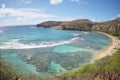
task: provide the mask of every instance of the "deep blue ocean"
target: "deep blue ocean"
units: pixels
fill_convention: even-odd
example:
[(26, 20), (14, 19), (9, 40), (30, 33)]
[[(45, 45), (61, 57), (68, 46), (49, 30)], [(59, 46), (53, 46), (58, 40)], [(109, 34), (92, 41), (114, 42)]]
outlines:
[(0, 28), (0, 56), (4, 58), (6, 61), (10, 63), (15, 70), (22, 74), (27, 75), (29, 76), (34, 75), (38, 77), (46, 77), (58, 75), (62, 74), (66, 72), (77, 68), (83, 65), (92, 61), (97, 53), (107, 48), (111, 43), (111, 39), (104, 35), (99, 33), (93, 32), (78, 31), (68, 30), (57, 30), (53, 28), (36, 28), (35, 26), (31, 25), (32, 26), (28, 25), (27, 26), (1, 27)]

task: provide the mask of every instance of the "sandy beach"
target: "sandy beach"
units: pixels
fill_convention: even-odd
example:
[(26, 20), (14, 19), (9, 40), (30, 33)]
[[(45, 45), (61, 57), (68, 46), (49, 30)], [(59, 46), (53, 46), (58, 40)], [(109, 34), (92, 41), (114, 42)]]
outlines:
[(101, 53), (99, 53), (95, 56), (95, 60), (100, 59), (108, 55), (112, 55), (115, 51), (115, 48), (120, 48), (120, 40), (116, 37), (109, 35), (107, 33), (101, 32), (97, 32), (103, 34), (109, 37), (110, 39), (111, 37), (112, 42), (110, 46), (107, 46), (109, 47), (104, 50), (99, 52)]

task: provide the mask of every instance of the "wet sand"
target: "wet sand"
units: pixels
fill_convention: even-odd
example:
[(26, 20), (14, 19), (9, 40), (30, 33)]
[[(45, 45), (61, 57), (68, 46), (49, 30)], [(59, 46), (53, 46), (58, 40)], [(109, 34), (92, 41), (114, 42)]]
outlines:
[(115, 48), (120, 48), (120, 40), (116, 37), (110, 35), (106, 33), (101, 32), (97, 32), (103, 34), (109, 37), (110, 39), (111, 37), (112, 42), (110, 46), (107, 47), (109, 48), (104, 49), (106, 50), (101, 51), (95, 56), (95, 60), (100, 59), (108, 55), (112, 55), (115, 51)]

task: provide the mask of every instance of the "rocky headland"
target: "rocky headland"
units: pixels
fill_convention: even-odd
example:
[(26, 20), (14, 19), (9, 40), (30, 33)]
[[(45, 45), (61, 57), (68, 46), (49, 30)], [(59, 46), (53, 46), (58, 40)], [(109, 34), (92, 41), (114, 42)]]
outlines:
[(88, 31), (98, 31), (109, 32), (107, 31), (112, 32), (117, 32), (115, 31), (120, 32), (120, 17), (119, 17), (117, 18), (116, 19), (103, 22), (93, 22), (88, 19), (80, 19), (69, 21), (63, 21), (65, 22), (59, 21), (48, 21), (38, 24), (37, 23), (37, 27), (52, 28), (53, 27), (57, 29), (60, 29), (67, 30), (65, 29), (69, 30), (73, 30)]

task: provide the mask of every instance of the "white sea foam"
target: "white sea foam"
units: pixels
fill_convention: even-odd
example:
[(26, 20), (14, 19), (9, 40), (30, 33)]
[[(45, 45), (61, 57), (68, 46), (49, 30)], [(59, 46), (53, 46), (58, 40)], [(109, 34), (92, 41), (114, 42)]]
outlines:
[(50, 41), (52, 42), (42, 42), (39, 44), (32, 43), (28, 44), (19, 43), (19, 39), (14, 39), (10, 41), (6, 42), (4, 42), (1, 44), (0, 45), (0, 49), (25, 49), (36, 48), (40, 48), (51, 47), (65, 44), (68, 44), (74, 41), (80, 37), (76, 37), (74, 38), (73, 38), (69, 40), (60, 41), (56, 42)]
[(84, 41), (84, 39), (82, 38), (79, 40)]
[(19, 41), (19, 39), (12, 39), (11, 42), (15, 42)]
[(35, 27), (29, 27), (32, 28), (37, 28)]
[(82, 32), (85, 34), (89, 34), (89, 32)]
[(80, 34), (75, 34), (77, 33), (73, 34), (73, 36), (78, 37), (80, 37)]

